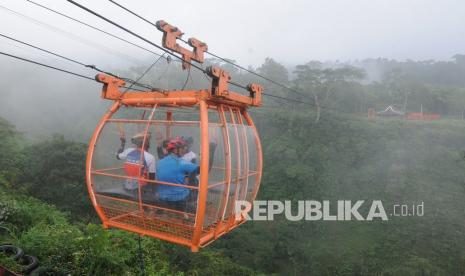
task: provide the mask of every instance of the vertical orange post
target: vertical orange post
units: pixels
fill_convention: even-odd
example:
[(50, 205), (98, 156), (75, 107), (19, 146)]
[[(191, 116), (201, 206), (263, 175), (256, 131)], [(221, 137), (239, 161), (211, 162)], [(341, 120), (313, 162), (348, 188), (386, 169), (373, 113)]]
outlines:
[[(157, 104), (155, 104), (149, 117), (147, 120), (146, 128), (145, 128), (143, 141), (141, 149), (140, 160), (140, 164), (144, 164), (145, 154), (145, 148), (147, 141), (147, 136), (149, 128), (157, 107)], [(142, 174), (142, 170), (139, 170), (138, 177), (138, 191), (139, 211), (141, 212), (141, 216), (144, 218), (145, 215), (144, 212), (142, 201), (141, 179), (143, 178)], [(143, 219), (144, 228), (146, 228), (145, 223), (145, 219)], [(148, 174), (148, 168), (149, 167), (145, 168)]]
[(238, 131), (237, 123), (235, 118), (234, 117), (234, 113), (233, 108), (229, 107), (230, 116), (232, 124), (234, 127), (234, 134), (236, 149), (236, 159), (237, 157), (236, 164), (237, 168), (236, 169), (235, 188), (233, 201), (233, 205), (230, 216), (228, 226), (227, 224), (226, 232), (228, 232), (231, 228), (235, 222), (235, 209), (239, 194), (239, 190), (240, 190), (242, 186), (241, 181), (241, 167), (242, 161), (241, 163), (240, 141)]
[(88, 191), (93, 205), (105, 228), (108, 227), (106, 223), (107, 219), (100, 207), (97, 203), (95, 195), (93, 191), (92, 174), (92, 166), (94, 147), (96, 146), (96, 142), (107, 120), (118, 110), (120, 106), (120, 102), (116, 101), (110, 108), (101, 120), (97, 126), (91, 139), (89, 143), (89, 146), (87, 154), (86, 165), (86, 179)]
[[(231, 153), (230, 155), (231, 149), (229, 139), (229, 131), (226, 118), (224, 112), (223, 105), (219, 105), (218, 108), (220, 119), (222, 125), (224, 153), (225, 153), (225, 186), (223, 191), (223, 195), (222, 204), (219, 213), (219, 219), (224, 220), (228, 203), (231, 181)], [(221, 228), (221, 223), (218, 223), (215, 232), (215, 238)]]
[(258, 132), (253, 121), (250, 116), (246, 110), (242, 110), (242, 114), (246, 120), (249, 125), (250, 126), (251, 126), (254, 132), (255, 140), (257, 148), (257, 170), (258, 174), (256, 178), (256, 181), (253, 193), (252, 199), (255, 199), (260, 186), (262, 174), (263, 164), (262, 148)]
[(239, 124), (241, 125), (242, 133), (242, 143), (241, 143), (244, 155), (244, 177), (244, 182), (241, 188), (242, 190), (239, 196), (240, 200), (246, 200), (246, 196), (248, 188), (249, 182), (249, 157), (248, 146), (247, 135), (247, 131), (243, 122), (240, 110), (238, 109), (236, 114), (237, 114)]
[(208, 181), (209, 177), (208, 173), (209, 165), (209, 131), (208, 112), (207, 105), (204, 100), (199, 101), (200, 113), (200, 120), (201, 142), (201, 148), (200, 152), (201, 156), (200, 165), (200, 180), (198, 196), (197, 209), (194, 229), (191, 249), (193, 252), (197, 252), (199, 248), (200, 239), (203, 228), (203, 224), (205, 215), (206, 207), (206, 202), (208, 190)]

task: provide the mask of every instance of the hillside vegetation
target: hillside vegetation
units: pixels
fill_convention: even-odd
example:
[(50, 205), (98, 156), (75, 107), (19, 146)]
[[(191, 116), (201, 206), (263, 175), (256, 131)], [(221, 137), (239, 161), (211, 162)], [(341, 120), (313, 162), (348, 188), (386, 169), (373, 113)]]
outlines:
[[(17, 142), (22, 139), (10, 124), (1, 119), (0, 134), (0, 145), (8, 145), (0, 158), (0, 163), (4, 165), (0, 177), (2, 181), (0, 187), (0, 243), (11, 243), (22, 248), (27, 253), (38, 257), (40, 261), (39, 272), (45, 275), (137, 275), (141, 273), (137, 235), (117, 230), (104, 230), (101, 226), (90, 222), (97, 222), (87, 195), (84, 180), (84, 159), (85, 149), (82, 144), (66, 141), (61, 137), (53, 137), (49, 141), (25, 146)], [(151, 275), (252, 275), (252, 270), (235, 263), (219, 250), (205, 250), (198, 254), (189, 254), (186, 249), (149, 238), (142, 238), (142, 247), (146, 272)], [(5, 256), (0, 254), (0, 264), (10, 266), (17, 269)], [(39, 156), (46, 156), (45, 152), (50, 157), (38, 162)]]
[[(265, 162), (265, 172), (259, 199), (266, 200), (382, 200), (387, 213), (392, 212), (392, 204), (408, 204), (424, 202), (426, 214), (422, 217), (390, 217), (388, 221), (348, 221), (344, 222), (310, 221), (289, 222), (280, 217), (274, 222), (251, 222), (223, 238), (199, 254), (190, 254), (186, 249), (148, 238), (143, 239), (145, 262), (148, 271), (164, 274), (186, 273), (203, 275), (264, 273), (330, 275), (376, 274), (403, 275), (424, 272), (428, 274), (459, 275), (464, 273), (465, 236), (462, 231), (465, 219), (463, 198), (465, 191), (463, 150), (465, 146), (465, 127), (460, 121), (414, 122), (378, 119), (373, 121), (354, 117), (349, 119), (327, 113), (317, 125), (311, 119), (314, 114), (270, 112), (255, 115), (263, 139)], [(10, 173), (2, 176), (0, 223), (12, 233), (3, 232), (2, 239), (13, 242), (39, 257), (43, 268), (54, 273), (93, 274), (126, 272), (137, 275), (139, 268), (136, 236), (122, 231), (108, 231), (88, 221), (95, 221), (87, 196), (83, 180), (83, 145), (56, 137), (48, 141), (22, 147), (13, 139), (2, 137), (2, 144), (10, 143), (12, 164), (22, 164), (15, 175)], [(53, 144), (58, 156), (51, 155), (47, 162), (38, 162), (28, 155), (51, 150)], [(29, 194), (59, 207), (64, 213), (52, 206), (20, 194)], [(10, 136), (14, 131), (9, 124), (3, 123), (2, 130)], [(55, 194), (64, 187), (72, 193)]]
[[(263, 144), (264, 172), (258, 200), (291, 200), (296, 208), (298, 200), (328, 200), (332, 204), (330, 212), (335, 214), (337, 200), (366, 200), (360, 210), (365, 215), (373, 200), (381, 200), (389, 220), (357, 221), (289, 221), (278, 215), (274, 221), (251, 221), (230, 233), (197, 254), (192, 254), (187, 249), (149, 238), (142, 238), (144, 261), (148, 275), (459, 275), (465, 275), (465, 122), (460, 119), (465, 103), (462, 73), (465, 73), (465, 59), (458, 54), (449, 62), (401, 62), (382, 60), (365, 60), (357, 67), (341, 64), (327, 64), (312, 62), (300, 65), (291, 72), (270, 58), (256, 71), (307, 93), (293, 98), (314, 104), (297, 104), (266, 98), (264, 108), (251, 110)], [(1, 242), (10, 242), (39, 257), (44, 274), (57, 275), (121, 275), (137, 275), (140, 271), (137, 236), (126, 232), (102, 229), (89, 201), (84, 181), (85, 139), (94, 127), (96, 119), (84, 116), (76, 123), (79, 127), (54, 136), (33, 126), (33, 133), (27, 133), (28, 124), (20, 121), (17, 127), (27, 132), (20, 134), (10, 122), (0, 118), (0, 210)], [(407, 112), (422, 110), (442, 115), (442, 120), (429, 122), (382, 118), (368, 119), (365, 113), (370, 106), (380, 110), (390, 105)], [(391, 216), (395, 204), (424, 205), (424, 216)], [(257, 80), (252, 76), (227, 67), (233, 74), (233, 78), (242, 82)], [(269, 84), (266, 88), (268, 93), (290, 97), (290, 92)], [(369, 81), (371, 74), (360, 68), (377, 66), (382, 78)], [(167, 75), (165, 79), (182, 84), (183, 80)], [(11, 265), (4, 257), (0, 257), (1, 264)], [(136, 67), (131, 74), (137, 76), (140, 70)], [(73, 141), (68, 137), (81, 137)]]

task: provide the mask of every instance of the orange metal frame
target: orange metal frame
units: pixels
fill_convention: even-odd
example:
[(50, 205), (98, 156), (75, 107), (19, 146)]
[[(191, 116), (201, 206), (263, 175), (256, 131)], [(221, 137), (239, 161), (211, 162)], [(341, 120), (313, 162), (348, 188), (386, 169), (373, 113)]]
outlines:
[(181, 30), (176, 27), (172, 26), (164, 21), (162, 20), (156, 22), (156, 25), (159, 30), (163, 32), (163, 36), (162, 43), (163, 47), (174, 51), (182, 55), (183, 63), (183, 69), (189, 69), (191, 60), (194, 60), (202, 64), (204, 60), (204, 52), (208, 50), (208, 46), (204, 43), (194, 38), (189, 38), (188, 43), (192, 48), (193, 46), (193, 51), (189, 51), (189, 50), (181, 46), (177, 43), (177, 39), (181, 38), (183, 34)]
[[(190, 247), (194, 252), (245, 222), (244, 216), (237, 220), (233, 208), (227, 213), (228, 205), (230, 200), (245, 199), (249, 183), (249, 177), (255, 176), (254, 189), (251, 196), (252, 202), (257, 194), (262, 172), (262, 154), (260, 140), (252, 120), (247, 111), (248, 106), (261, 106), (262, 87), (256, 84), (248, 84), (249, 96), (228, 90), (229, 73), (219, 68), (212, 67), (207, 70), (212, 79), (212, 84), (209, 89), (197, 90), (185, 90), (137, 92), (133, 91), (121, 92), (120, 89), (126, 84), (123, 80), (104, 74), (96, 74), (96, 81), (103, 83), (102, 98), (115, 101), (114, 103), (98, 124), (89, 144), (86, 166), (86, 178), (88, 190), (92, 203), (105, 227), (115, 227)], [(146, 124), (144, 133), (147, 137), (149, 125), (166, 124), (166, 137), (171, 137), (170, 125), (188, 125), (200, 127), (201, 142), (200, 149), (200, 179), (198, 188), (153, 180), (144, 179), (142, 175), (136, 178), (117, 174), (112, 172), (122, 168), (101, 168), (97, 169), (93, 168), (94, 151), (100, 135), (106, 123), (123, 123)], [(152, 208), (169, 210), (142, 202), (140, 184), (138, 190), (139, 198), (137, 202), (98, 194), (94, 192), (93, 176), (97, 175), (121, 179), (136, 179), (149, 185), (158, 184), (177, 186), (182, 186), (198, 192), (196, 214), (185, 213), (189, 216), (195, 216), (195, 222), (191, 225), (187, 225), (173, 221), (155, 221), (145, 215), (144, 208)], [(209, 185), (209, 162), (208, 158), (209, 154), (209, 127), (213, 124), (222, 127), (225, 162), (224, 167), (212, 168), (224, 171), (225, 180)], [(207, 45), (195, 39), (189, 39), (189, 43), (194, 49), (193, 53), (179, 46), (176, 41), (182, 34), (178, 29), (164, 22), (157, 22), (157, 26), (164, 32), (163, 45), (167, 48), (182, 54), (185, 60), (203, 62), (203, 54), (207, 49)], [(207, 200), (209, 189), (222, 185), (226, 186), (223, 190), (216, 220), (212, 225), (204, 225), (207, 209)], [(122, 106), (153, 108), (148, 120), (112, 119), (113, 114)], [(106, 213), (106, 207), (99, 204), (99, 199), (110, 200), (124, 204), (137, 204), (137, 209), (122, 212), (110, 218)], [(199, 108), (200, 121), (173, 121), (173, 109), (195, 106)], [(245, 125), (252, 128), (257, 150), (257, 170), (249, 170), (247, 136), (245, 130)], [(187, 238), (176, 234), (151, 230), (149, 226), (155, 223), (168, 225), (173, 224), (193, 233)], [(155, 111), (158, 107), (169, 107), (166, 120), (153, 120)], [(119, 219), (126, 216), (137, 216), (141, 224), (134, 225), (122, 223)], [(231, 152), (231, 142), (235, 145), (237, 162), (234, 166), (238, 170), (236, 178), (232, 173), (233, 167)], [(208, 110), (214, 110), (219, 113), (220, 123), (210, 123), (208, 116)], [(234, 188), (234, 194), (232, 199), (230, 193)], [(228, 123), (226, 112), (231, 117)], [(233, 125), (232, 130), (228, 129), (228, 125)]]

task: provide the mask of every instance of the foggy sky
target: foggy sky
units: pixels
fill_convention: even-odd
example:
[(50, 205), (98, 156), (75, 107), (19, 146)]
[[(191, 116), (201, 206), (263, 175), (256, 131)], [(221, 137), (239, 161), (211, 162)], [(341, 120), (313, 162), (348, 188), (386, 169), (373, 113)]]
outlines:
[[(259, 66), (267, 56), (287, 65), (301, 64), (311, 60), (349, 60), (381, 57), (386, 58), (422, 60), (430, 59), (445, 60), (458, 53), (465, 53), (465, 33), (464, 20), (465, 2), (457, 1), (354, 0), (350, 1), (337, 0), (305, 1), (248, 1), (244, 0), (226, 1), (184, 1), (116, 0), (154, 22), (160, 18), (178, 27), (185, 33), (184, 38), (195, 37), (206, 42), (211, 52), (236, 60), (243, 65)], [(71, 33), (79, 38), (57, 33), (0, 9), (1, 33), (86, 61), (112, 66), (128, 65), (132, 66), (150, 62), (155, 57), (143, 51), (46, 11), (24, 0), (1, 0), (0, 4)], [(83, 4), (161, 45), (161, 32), (104, 0), (91, 1), (76, 0)], [(157, 52), (161, 51), (92, 16), (63, 0), (36, 0), (38, 2), (111, 32)], [(0, 38), (1, 50), (40, 60), (51, 60), (43, 54)], [(84, 39), (96, 45), (92, 48), (78, 39)]]

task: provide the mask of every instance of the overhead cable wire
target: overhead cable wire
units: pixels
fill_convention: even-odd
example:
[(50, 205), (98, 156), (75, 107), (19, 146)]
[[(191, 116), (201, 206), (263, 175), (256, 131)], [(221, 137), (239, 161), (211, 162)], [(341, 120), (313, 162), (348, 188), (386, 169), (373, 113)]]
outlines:
[[(153, 46), (178, 59), (179, 60), (184, 62), (199, 70), (205, 74), (207, 74), (206, 70), (196, 65), (191, 62), (187, 61), (171, 52), (156, 44), (136, 33), (103, 16), (92, 10), (72, 0), (66, 0), (76, 6), (119, 28)], [(265, 93), (263, 95), (280, 99), (287, 100), (294, 102), (306, 104), (315, 106), (314, 104), (293, 99), (287, 98)], [(0, 5), (0, 7), (16, 14), (34, 21), (42, 25), (44, 25), (55, 28), (47, 24), (36, 20), (7, 8)], [(92, 26), (88, 24), (55, 11), (54, 12), (61, 15), (92, 28)], [(232, 81), (227, 81), (232, 85), (243, 89), (248, 90), (246, 86), (236, 83)], [(46, 9), (46, 7), (29, 0), (27, 1), (42, 7)], [(144, 49), (146, 48), (139, 46), (136, 46)], [(62, 30), (58, 29), (59, 31), (63, 32)], [(154, 52), (155, 54), (160, 55)], [(146, 49), (151, 52), (150, 50)], [(227, 60), (224, 61), (228, 62)], [(234, 63), (231, 64), (235, 65)], [(244, 70), (248, 71), (247, 69)]]
[(259, 77), (272, 83), (278, 86), (296, 94), (302, 96), (308, 96), (304, 93), (299, 91), (282, 84), (267, 77), (257, 73), (244, 67), (233, 62), (227, 59), (221, 57), (217, 55), (210, 52), (206, 51), (206, 53), (210, 54), (210, 55), (223, 61), (227, 63), (237, 67), (249, 73)]
[(69, 61), (83, 66), (88, 67), (88, 65), (86, 64), (75, 60), (47, 50), (33, 45), (28, 43), (11, 37), (0, 33), (0, 36), (16, 42), (30, 47), (47, 53), (61, 58)]
[(59, 71), (73, 75), (90, 80), (95, 81), (95, 79), (81, 74), (70, 71), (60, 68), (49, 65), (24, 58), (14, 55), (3, 52), (0, 51), (0, 54), (6, 56), (13, 58), (31, 63)]
[[(210, 55), (223, 61), (239, 68), (247, 72), (266, 80), (272, 83), (290, 91), (301, 96), (306, 96), (305, 94), (292, 88), (286, 86), (273, 80), (262, 75), (254, 72), (227, 59), (221, 57), (213, 53), (206, 51)], [(158, 27), (154, 23), (145, 18), (126, 7), (120, 4), (113, 0), (107, 0), (110, 2), (140, 19), (149, 24), (155, 27)], [(316, 106), (316, 104), (302, 101), (295, 99), (286, 98), (270, 94), (263, 93), (263, 95), (279, 99), (286, 100), (293, 102), (305, 104), (313, 106)], [(229, 81), (230, 84), (237, 87), (247, 90), (245, 86)], [(187, 44), (189, 42), (181, 38), (178, 39)], [(203, 72), (205, 70), (202, 68)], [(323, 106), (320, 107), (324, 108)]]
[(138, 83), (138, 81), (134, 81), (130, 79), (120, 77), (110, 72), (105, 71), (100, 69), (94, 65), (85, 64), (85, 63), (64, 56), (56, 53), (31, 44), (11, 37), (0, 33), (0, 36), (16, 42), (27, 46), (41, 51), (58, 57), (69, 61), (74, 63), (97, 71), (118, 78), (122, 79), (130, 83), (137, 85), (137, 86), (149, 89), (153, 89), (154, 88), (150, 86), (145, 84)]
[[(289, 101), (297, 103), (300, 103), (312, 106), (316, 106), (313, 103), (307, 102), (302, 101), (290, 98), (283, 97), (279, 96), (266, 93), (261, 93), (266, 96), (275, 98)], [(320, 107), (322, 107), (321, 105)]]
[[(49, 65), (28, 59), (24, 58), (14, 55), (3, 52), (0, 51), (0, 55), (2, 55), (17, 59), (44, 67), (58, 71), (69, 74), (86, 79), (93, 81), (96, 81), (95, 78), (90, 77), (64, 69)], [(305, 104), (310, 104), (305, 102), (304, 102), (282, 97), (277, 96), (263, 93), (265, 94), (264, 95), (272, 97), (289, 101), (293, 101)], [(132, 87), (130, 86), (128, 87), (123, 87), (127, 89), (122, 93), (125, 93)], [(145, 90), (135, 89), (137, 88), (132, 88), (132, 89), (137, 91), (146, 92)], [(150, 66), (146, 72), (147, 72), (154, 66)], [(145, 75), (147, 73), (144, 73), (139, 79)]]
[(161, 80), (165, 75), (168, 71), (168, 70), (170, 67), (170, 63), (167, 63), (165, 70), (158, 76), (157, 80)]
[[(153, 67), (157, 64), (160, 59), (164, 57), (164, 54), (160, 56), (146, 69), (146, 71), (141, 74), (135, 82), (136, 83), (140, 81)], [(122, 94), (124, 95), (132, 86), (134, 84), (131, 84)], [(155, 89), (152, 89), (152, 90), (156, 90)], [(160, 89), (156, 89), (157, 90), (159, 90)]]
[(180, 57), (168, 50), (149, 40), (121, 25), (92, 10), (72, 0), (65, 0), (67, 1), (74, 5), (103, 20), (119, 28), (136, 37), (157, 48), (187, 64), (188, 64), (195, 68), (199, 70), (203, 71), (205, 70), (191, 62), (186, 60), (181, 57)]
[[(233, 62), (232, 61), (217, 55), (211, 52), (207, 51), (205, 52), (210, 55), (227, 63), (237, 67), (247, 72), (266, 80), (272, 83), (290, 91), (301, 96), (307, 96), (302, 92), (298, 91), (294, 89), (284, 85), (267, 77), (257, 73), (244, 67)], [(126, 7), (120, 4), (113, 0), (108, 0), (108, 1), (137, 17), (147, 23), (155, 27), (158, 27), (154, 23), (150, 21), (138, 14)], [(178, 38), (182, 41), (187, 44), (189, 42), (181, 38)]]
[(191, 75), (191, 71), (189, 67), (187, 77), (181, 90), (184, 90), (189, 80)]
[(48, 29), (52, 31), (68, 37), (79, 42), (95, 48), (105, 53), (110, 54), (134, 63), (140, 63), (144, 61), (134, 58), (122, 53), (105, 46), (83, 38), (77, 35), (57, 27), (51, 25), (24, 14), (11, 9), (4, 6), (0, 5), (0, 9), (2, 9), (7, 12), (21, 18), (29, 21), (36, 25), (38, 25)]
[[(103, 20), (119, 28), (140, 39), (155, 47), (180, 60), (205, 73), (207, 73), (206, 70), (199, 66), (176, 55), (170, 51), (149, 40), (138, 34), (130, 30), (98, 13), (72, 0), (65, 0), (67, 1), (74, 5)], [(246, 86), (236, 83), (232, 81), (228, 81), (228, 83), (232, 85), (243, 89), (248, 90)], [(266, 94), (269, 95), (271, 94)]]
[(29, 0), (25, 0), (37, 6), (47, 10), (54, 13), (83, 25), (100, 32), (117, 39), (131, 45), (157, 56), (161, 56), (163, 54), (160, 54), (144, 47), (130, 41), (118, 36), (106, 31), (94, 26), (77, 19), (63, 13), (50, 8), (46, 6), (36, 2)]
[[(90, 77), (77, 73), (68, 70), (53, 66), (42, 63), (29, 59), (24, 58), (14, 55), (3, 52), (0, 51), (0, 55), (2, 55), (10, 57), (15, 59), (20, 60), (37, 65), (51, 69), (65, 73), (69, 74), (96, 82), (95, 78)], [(147, 92), (144, 90), (142, 90), (134, 88), (132, 89), (143, 92)]]
[(131, 10), (120, 4), (115, 1), (111, 0), (107, 0), (110, 2), (124, 10), (128, 12), (142, 20), (154, 26), (155, 27), (157, 27), (156, 24), (155, 24), (152, 22), (139, 15)]

